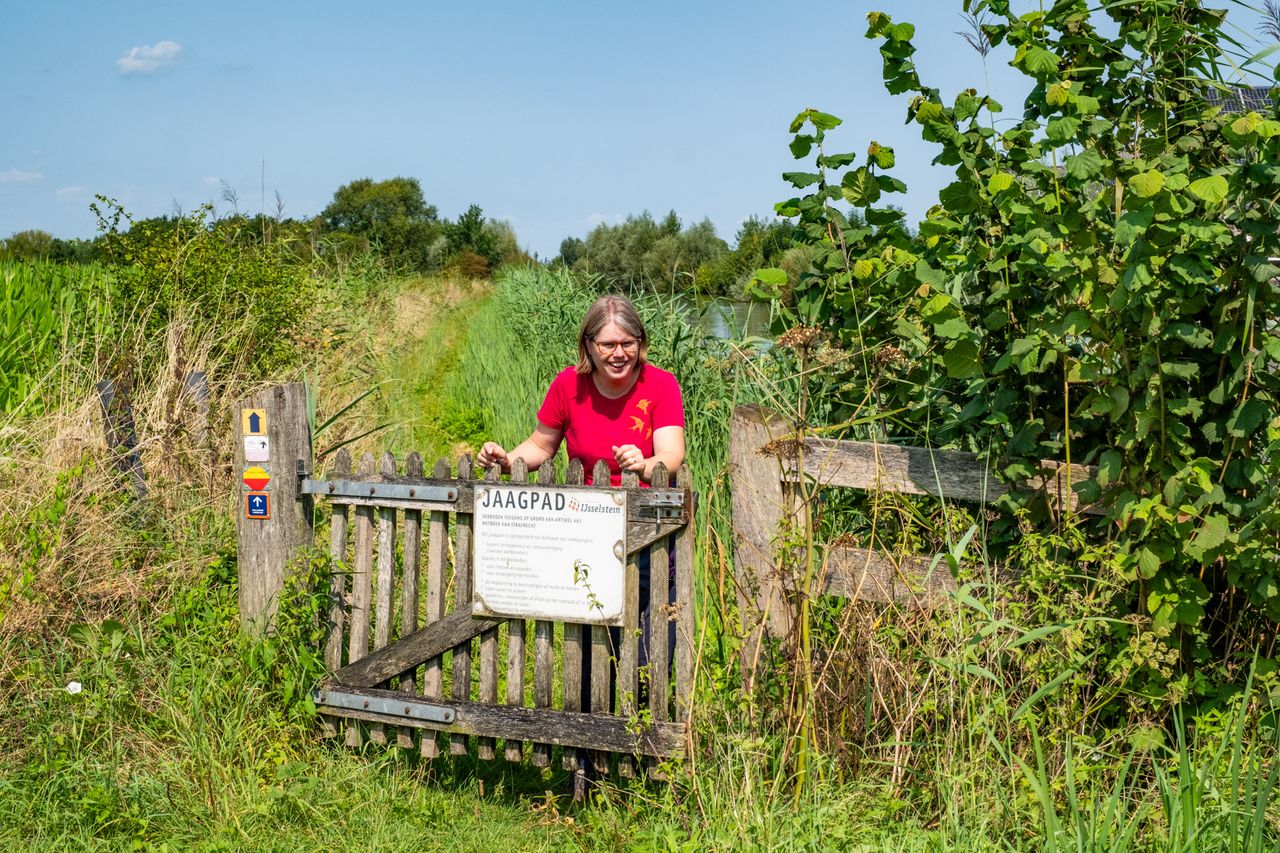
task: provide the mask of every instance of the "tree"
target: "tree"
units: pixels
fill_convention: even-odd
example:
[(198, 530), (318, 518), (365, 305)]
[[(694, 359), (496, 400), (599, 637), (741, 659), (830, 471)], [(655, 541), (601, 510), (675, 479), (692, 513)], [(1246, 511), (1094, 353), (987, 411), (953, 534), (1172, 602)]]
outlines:
[(426, 203), (420, 184), (415, 178), (397, 177), (377, 182), (369, 178), (358, 179), (340, 187), (335, 193), (333, 199), (320, 215), (326, 230), (344, 232), (361, 238), (379, 249), (388, 261), (415, 270), (426, 270), (432, 267), (431, 244), (443, 229), (436, 208)]

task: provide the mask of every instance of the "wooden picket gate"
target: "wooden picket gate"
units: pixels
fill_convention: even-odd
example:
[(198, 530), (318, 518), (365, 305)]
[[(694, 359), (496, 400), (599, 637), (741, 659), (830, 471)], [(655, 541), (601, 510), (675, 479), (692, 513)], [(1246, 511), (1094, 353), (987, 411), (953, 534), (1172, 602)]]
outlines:
[[(478, 480), (498, 481), (498, 468), (474, 472), (470, 457), (460, 459), (456, 472), (442, 459), (426, 477), (419, 454), (410, 454), (401, 473), (392, 454), (364, 456), (353, 474), (350, 456), (342, 450), (325, 480), (300, 471), (298, 493), (328, 500), (331, 517), (330, 553), (345, 570), (332, 575), (332, 627), (324, 653), (331, 675), (313, 694), (329, 735), (343, 734), (351, 747), (367, 741), (417, 749), (428, 759), (447, 752), (493, 760), (501, 746), (506, 761), (520, 762), (527, 753), (535, 767), (550, 767), (554, 747), (561, 747), (564, 767), (577, 773), (575, 793), (581, 794), (584, 767), (607, 773), (613, 755), (619, 774), (656, 773), (656, 761), (686, 752), (693, 673), (693, 549), (690, 526), (692, 497), (689, 469), (682, 467), (672, 481), (664, 467), (653, 472), (654, 488), (640, 488), (634, 473), (624, 478), (628, 506), (624, 620), (619, 648), (613, 649), (608, 628), (551, 621), (491, 618), (472, 614), (472, 498)], [(650, 551), (653, 628), (648, 631), (647, 672), (639, 665), (639, 576), (636, 559), (642, 548)], [(541, 466), (536, 486), (585, 488), (583, 467), (575, 461), (558, 484), (552, 464)], [(668, 606), (668, 549), (673, 538), (676, 555), (673, 603)], [(528, 473), (517, 459), (509, 484), (529, 483)], [(585, 660), (590, 661), (589, 707), (582, 707)], [(594, 482), (610, 482), (603, 462), (594, 471)], [(668, 621), (676, 624), (674, 648), (668, 648)], [(563, 689), (553, 695), (558, 675)]]

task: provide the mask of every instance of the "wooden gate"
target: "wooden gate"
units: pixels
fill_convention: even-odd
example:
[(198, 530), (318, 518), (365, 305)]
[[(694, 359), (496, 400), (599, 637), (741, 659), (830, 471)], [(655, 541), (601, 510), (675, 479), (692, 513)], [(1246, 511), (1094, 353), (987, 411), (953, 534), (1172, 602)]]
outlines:
[[(299, 493), (327, 499), (331, 515), (330, 552), (343, 571), (333, 574), (331, 631), (325, 651), (331, 675), (313, 694), (329, 735), (343, 734), (352, 747), (368, 741), (419, 749), (424, 757), (475, 752), (479, 759), (521, 761), (527, 752), (534, 766), (548, 767), (558, 746), (566, 770), (608, 772), (612, 755), (623, 777), (686, 751), (693, 673), (692, 491), (687, 466), (672, 479), (661, 465), (653, 474), (654, 488), (640, 488), (634, 473), (625, 477), (627, 521), (624, 620), (617, 649), (606, 627), (547, 621), (492, 618), (472, 615), (472, 501), (477, 481), (498, 481), (498, 468), (474, 472), (469, 456), (460, 459), (456, 472), (442, 459), (426, 477), (419, 454), (409, 455), (402, 473), (393, 455), (364, 456), (354, 474), (344, 449), (324, 480), (300, 472)], [(652, 628), (642, 651), (638, 554), (649, 550)], [(560, 484), (549, 462), (538, 472), (536, 486), (583, 489), (583, 466), (574, 461)], [(517, 459), (510, 484), (529, 483), (528, 474)], [(674, 591), (669, 605), (669, 549), (674, 541)], [(594, 470), (594, 482), (610, 482), (603, 462)], [(670, 623), (674, 623), (674, 648), (669, 648)]]

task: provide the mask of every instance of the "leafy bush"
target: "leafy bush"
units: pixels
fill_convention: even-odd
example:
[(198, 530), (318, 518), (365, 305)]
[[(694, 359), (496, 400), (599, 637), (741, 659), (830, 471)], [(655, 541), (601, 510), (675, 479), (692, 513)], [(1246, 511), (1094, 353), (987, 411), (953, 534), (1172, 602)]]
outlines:
[[(1110, 634), (1114, 654), (1147, 630), (1181, 655), (1172, 666), (1158, 656), (1132, 673), (1130, 696), (1165, 701), (1209, 693), (1259, 646), (1274, 655), (1273, 622), (1280, 617), (1280, 571), (1276, 533), (1280, 519), (1280, 348), (1276, 187), (1280, 181), (1280, 114), (1227, 112), (1208, 98), (1223, 78), (1224, 14), (1195, 3), (1106, 5), (1101, 12), (1073, 0), (1019, 17), (999, 0), (974, 4), (987, 45), (1014, 49), (1012, 63), (1033, 86), (1018, 120), (996, 130), (1000, 104), (970, 88), (947, 101), (916, 74), (912, 26), (871, 12), (867, 37), (879, 39), (887, 91), (911, 96), (906, 114), (956, 174), (913, 235), (881, 198), (906, 188), (892, 173), (894, 152), (872, 141), (863, 166), (855, 153), (829, 153), (826, 142), (841, 120), (813, 109), (800, 114), (792, 125), (794, 156), (814, 159), (815, 169), (784, 176), (807, 193), (778, 205), (821, 252), (816, 271), (795, 288), (790, 321), (817, 326), (851, 353), (843, 380), (858, 393), (842, 401), (841, 419), (894, 411), (906, 438), (989, 453), (1003, 477), (1019, 483), (1034, 475), (1042, 458), (1097, 465), (1097, 478), (1073, 475), (1074, 491), (1106, 512), (1097, 520), (1067, 517), (1087, 531), (1087, 544), (1112, 541), (1126, 582), (1109, 601), (1116, 615), (1133, 617)], [(1006, 523), (990, 531), (997, 549), (1017, 539), (1019, 529)], [(1031, 503), (1029, 520), (1045, 523), (1049, 506)], [(1195, 665), (1211, 658), (1220, 666), (1211, 672)]]

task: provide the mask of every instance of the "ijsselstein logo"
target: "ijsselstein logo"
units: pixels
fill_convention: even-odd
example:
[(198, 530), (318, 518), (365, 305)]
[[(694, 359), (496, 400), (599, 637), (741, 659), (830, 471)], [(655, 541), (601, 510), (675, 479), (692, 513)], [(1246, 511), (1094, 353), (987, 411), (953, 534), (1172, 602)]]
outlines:
[(561, 492), (546, 492), (524, 489), (487, 489), (483, 494), (480, 504), (481, 508), (519, 509), (524, 510), (562, 512), (566, 510), (577, 513), (621, 514), (622, 508), (615, 505), (599, 505), (581, 502), (575, 497), (568, 498)]

